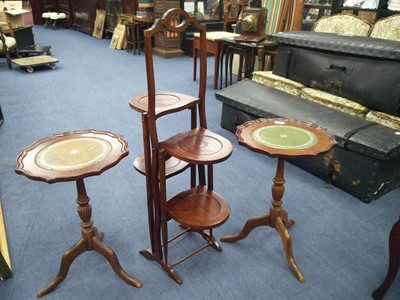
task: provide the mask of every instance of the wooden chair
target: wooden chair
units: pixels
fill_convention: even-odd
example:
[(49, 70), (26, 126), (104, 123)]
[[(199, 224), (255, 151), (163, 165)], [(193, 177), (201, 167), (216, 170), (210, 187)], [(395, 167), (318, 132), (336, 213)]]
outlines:
[(226, 3), (225, 3), (224, 7), (223, 18), (223, 31), (228, 31), (228, 25), (234, 23), (235, 23), (240, 19), (243, 8), (248, 5), (243, 1), (237, 2), (230, 1)]
[[(162, 17), (154, 22), (153, 26), (144, 32), (145, 53), (147, 80), (147, 92), (133, 97), (130, 101), (130, 106), (142, 114), (144, 152), (143, 156), (135, 160), (134, 167), (146, 176), (149, 225), (151, 248), (140, 252), (143, 256), (160, 264), (170, 277), (180, 285), (182, 281), (174, 269), (176, 265), (209, 246), (221, 251), (220, 247), (213, 236), (213, 229), (221, 225), (229, 218), (230, 208), (226, 200), (214, 191), (213, 176), (213, 164), (224, 161), (231, 155), (232, 145), (228, 140), (214, 133), (207, 129), (205, 102), (206, 80), (206, 27), (182, 9), (174, 8), (165, 12)], [(175, 37), (186, 30), (190, 26), (200, 32), (200, 73), (199, 88), (195, 95), (191, 96), (173, 92), (160, 92), (156, 91), (152, 43), (152, 38), (161, 33), (167, 36)], [(206, 244), (173, 263), (168, 262), (168, 247), (170, 242), (187, 232), (197, 232), (206, 240)], [(160, 141), (157, 123), (158, 118), (188, 109), (191, 117), (186, 131), (180, 132), (167, 139)], [(170, 199), (167, 199), (167, 179), (183, 171), (190, 166), (190, 187)], [(184, 230), (169, 240), (168, 233), (168, 220), (175, 220)]]
[[(12, 69), (12, 65), (10, 53), (14, 52), (17, 58), (19, 57), (19, 53), (17, 47), (17, 45), (12, 28), (11, 23), (8, 23), (0, 22), (0, 54), (5, 55), (9, 69)], [(8, 24), (9, 30), (9, 35), (11, 36), (6, 36), (3, 32), (3, 27), (7, 26)]]

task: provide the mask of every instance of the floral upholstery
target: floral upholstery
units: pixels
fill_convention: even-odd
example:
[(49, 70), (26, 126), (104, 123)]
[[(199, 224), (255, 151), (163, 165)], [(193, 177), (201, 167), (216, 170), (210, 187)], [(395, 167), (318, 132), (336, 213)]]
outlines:
[(343, 112), (354, 116), (359, 117), (364, 119), (369, 110), (368, 108), (354, 101), (349, 100), (345, 98), (337, 96), (318, 90), (311, 88), (304, 88), (301, 93), (301, 97), (320, 104)]
[(377, 111), (370, 111), (366, 116), (366, 120), (374, 122), (397, 130), (400, 130), (400, 117), (393, 116), (393, 115)]
[(371, 30), (372, 25), (368, 22), (362, 19), (352, 15), (338, 14), (339, 15), (327, 16), (321, 18), (315, 23), (313, 31), (317, 32), (334, 33), (341, 35), (358, 36), (368, 36)]
[(273, 74), (272, 71), (256, 71), (252, 73), (252, 80), (267, 86), (272, 87), (296, 96), (300, 96), (302, 89), (306, 87), (302, 84), (292, 80)]
[(370, 37), (394, 40), (400, 41), (400, 15), (394, 15), (389, 17), (378, 20), (373, 27), (371, 32)]

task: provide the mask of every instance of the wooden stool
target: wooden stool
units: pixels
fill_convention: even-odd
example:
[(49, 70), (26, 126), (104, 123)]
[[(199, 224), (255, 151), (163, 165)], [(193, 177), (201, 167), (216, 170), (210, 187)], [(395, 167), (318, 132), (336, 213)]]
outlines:
[[(221, 38), (228, 38), (236, 36), (239, 36), (239, 34), (222, 31), (217, 31), (215, 32), (210, 32), (206, 33), (206, 49), (207, 53), (214, 54), (214, 89), (218, 88), (219, 64), (221, 49)], [(197, 69), (197, 60), (198, 52), (200, 49), (200, 44), (199, 33), (194, 33), (193, 50), (193, 80), (196, 81)]]
[(147, 30), (147, 25), (143, 23), (137, 22), (129, 22), (125, 23), (126, 32), (127, 44), (127, 51), (129, 52), (133, 50), (133, 52), (136, 56), (136, 49), (138, 50), (138, 54), (141, 54), (141, 50), (144, 46), (143, 32), (146, 28)]

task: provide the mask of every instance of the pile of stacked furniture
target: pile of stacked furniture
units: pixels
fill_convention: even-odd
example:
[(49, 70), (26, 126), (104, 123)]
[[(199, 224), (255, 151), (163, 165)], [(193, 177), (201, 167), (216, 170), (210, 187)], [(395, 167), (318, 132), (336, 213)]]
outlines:
[[(368, 36), (356, 36), (342, 35), (326, 32), (308, 32), (304, 31), (284, 32), (271, 35), (269, 39), (279, 43), (273, 72), (253, 72), (253, 80), (241, 81), (218, 92), (215, 97), (223, 103), (223, 108), (221, 125), (232, 132), (236, 131), (236, 126), (249, 120), (261, 117), (282, 117), (312, 122), (326, 128), (335, 135), (340, 145), (327, 154), (311, 160), (297, 160), (292, 162), (297, 165), (368, 203), (378, 198), (400, 185), (400, 74), (398, 70), (400, 66), (400, 43), (399, 30), (400, 16), (394, 16), (378, 21), (371, 30), (366, 30), (363, 34)], [(352, 26), (340, 26), (348, 30)]]

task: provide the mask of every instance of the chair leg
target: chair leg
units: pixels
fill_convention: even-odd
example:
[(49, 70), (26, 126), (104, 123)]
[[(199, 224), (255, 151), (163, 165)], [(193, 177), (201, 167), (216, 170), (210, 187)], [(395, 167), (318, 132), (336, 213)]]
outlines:
[(6, 58), (9, 70), (10, 69), (12, 69), (12, 64), (10, 56), (8, 52), (6, 54)]
[(229, 58), (229, 84), (232, 85), (233, 80), (232, 82), (233, 68), (232, 70), (233, 66), (234, 55), (233, 50), (231, 53), (230, 51)]
[(193, 44), (193, 81), (196, 81), (197, 71), (197, 50), (195, 46), (195, 41)]
[(245, 61), (245, 58), (241, 55), (239, 55), (239, 63), (238, 72), (237, 81), (241, 81), (242, 79), (243, 65)]
[(207, 233), (203, 231), (198, 233), (208, 242), (208, 245), (220, 252), (222, 251), (222, 248), (218, 243), (212, 233), (212, 229), (209, 229), (209, 233), (207, 235)]

